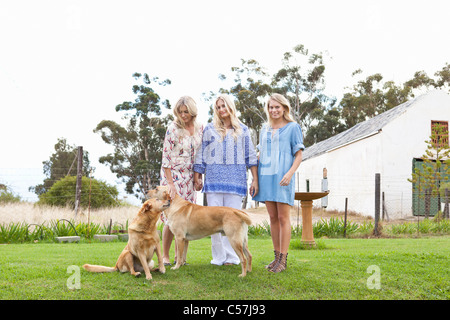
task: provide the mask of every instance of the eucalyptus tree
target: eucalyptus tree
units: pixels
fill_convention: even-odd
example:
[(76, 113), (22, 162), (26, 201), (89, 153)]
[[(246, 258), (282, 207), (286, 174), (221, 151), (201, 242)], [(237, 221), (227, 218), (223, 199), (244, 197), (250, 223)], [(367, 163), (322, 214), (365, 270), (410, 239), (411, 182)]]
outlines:
[(159, 174), (161, 166), (163, 142), (168, 122), (174, 118), (169, 114), (162, 118), (162, 109), (170, 109), (170, 104), (168, 100), (162, 100), (153, 87), (170, 85), (170, 80), (160, 81), (158, 77), (151, 78), (146, 74), (135, 73), (133, 76), (137, 84), (133, 85), (132, 90), (136, 97), (135, 101), (126, 101), (116, 106), (116, 111), (123, 113), (122, 120), (126, 123), (123, 125), (111, 120), (102, 120), (93, 131), (99, 133), (104, 142), (114, 147), (114, 152), (101, 157), (98, 162), (109, 165), (111, 171), (126, 184), (125, 191), (130, 194), (134, 194), (137, 198), (144, 199), (147, 191), (159, 184)]
[(273, 91), (285, 95), (290, 101), (294, 118), (301, 126), (306, 136), (310, 128), (317, 120), (321, 119), (326, 112), (333, 106), (335, 99), (328, 96), (324, 93), (325, 85), (325, 62), (326, 56), (323, 52), (315, 53), (311, 53), (304, 45), (300, 44), (293, 48), (293, 50), (285, 53), (282, 60), (282, 68), (273, 75), (271, 84)]
[[(425, 92), (431, 89), (440, 89), (450, 91), (450, 65), (447, 63), (443, 68), (435, 73), (435, 78), (429, 77), (425, 71), (419, 71), (415, 72), (412, 78), (402, 84), (395, 84), (393, 80), (384, 82), (384, 78), (380, 73), (376, 73), (359, 80), (350, 88), (345, 88), (351, 90), (344, 93), (338, 107), (342, 120), (345, 124), (346, 129), (350, 128), (357, 124), (393, 108), (415, 97), (417, 94)], [(363, 72), (360, 68), (352, 73), (353, 77), (361, 75)]]
[[(234, 97), (236, 108), (239, 113), (239, 119), (252, 130), (254, 130), (255, 136), (259, 136), (259, 132), (262, 125), (267, 119), (264, 109), (265, 104), (268, 97), (272, 91), (270, 84), (270, 77), (266, 70), (256, 60), (252, 59), (246, 60), (241, 58), (241, 65), (236, 67), (231, 67), (231, 72), (233, 79), (233, 83), (229, 89), (220, 88), (219, 92), (228, 94)], [(226, 75), (222, 74), (218, 77), (223, 80), (227, 79)]]
[[(333, 106), (335, 99), (326, 96), (323, 91), (325, 86), (324, 79), (324, 73), (325, 69), (323, 53), (311, 53), (302, 45), (295, 46), (292, 52), (286, 52), (282, 59), (282, 68), (272, 75), (254, 59), (241, 59), (241, 66), (231, 68), (234, 84), (228, 89), (223, 88), (219, 91), (234, 95), (237, 109), (240, 113), (240, 118), (245, 124), (259, 133), (262, 124), (267, 121), (267, 116), (264, 110), (268, 97), (275, 92), (283, 94), (289, 99), (292, 109), (292, 113), (295, 119), (302, 127), (305, 135), (313, 122), (319, 119)], [(221, 80), (227, 79), (226, 75), (220, 75)]]

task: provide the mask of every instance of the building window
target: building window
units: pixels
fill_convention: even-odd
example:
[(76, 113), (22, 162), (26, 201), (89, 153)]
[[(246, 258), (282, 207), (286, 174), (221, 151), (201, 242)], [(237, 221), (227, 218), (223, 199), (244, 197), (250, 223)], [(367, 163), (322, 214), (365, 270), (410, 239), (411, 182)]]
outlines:
[(433, 138), (433, 144), (435, 144), (439, 147), (448, 147), (449, 139), (448, 121), (433, 121), (432, 119), (431, 124), (431, 130)]

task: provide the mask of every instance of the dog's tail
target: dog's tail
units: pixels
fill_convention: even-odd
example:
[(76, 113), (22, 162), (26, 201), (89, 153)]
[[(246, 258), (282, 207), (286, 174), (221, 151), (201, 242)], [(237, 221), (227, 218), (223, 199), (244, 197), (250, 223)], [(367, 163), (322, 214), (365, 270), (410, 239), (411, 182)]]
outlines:
[(117, 268), (115, 267), (110, 267), (95, 265), (86, 264), (82, 266), (86, 271), (93, 272), (112, 272), (117, 271)]
[(252, 222), (250, 216), (249, 218), (248, 214), (243, 211), (237, 209), (233, 211), (235, 212), (234, 213), (240, 217), (247, 225), (251, 225)]

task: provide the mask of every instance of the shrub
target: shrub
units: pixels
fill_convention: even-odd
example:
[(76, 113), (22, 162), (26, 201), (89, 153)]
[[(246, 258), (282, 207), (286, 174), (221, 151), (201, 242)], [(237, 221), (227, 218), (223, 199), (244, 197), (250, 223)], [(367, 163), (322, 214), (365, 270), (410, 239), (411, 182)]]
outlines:
[(404, 234), (405, 235), (411, 235), (416, 233), (427, 234), (446, 234), (450, 232), (450, 220), (436, 220), (426, 219), (418, 223), (414, 222), (408, 222), (400, 224), (394, 225), (390, 225), (387, 229), (391, 234), (398, 235)]
[(259, 224), (254, 226), (253, 225), (249, 226), (248, 230), (248, 234), (250, 235), (257, 236), (270, 236), (270, 225), (265, 219), (262, 224), (263, 225)]
[(0, 185), (1, 186), (3, 186), (3, 188), (0, 188), (0, 204), (9, 203), (16, 203), (21, 201), (21, 200), (20, 196), (16, 196), (13, 192), (3, 185)]
[[(82, 177), (81, 200), (80, 206), (84, 207), (88, 207), (90, 202), (91, 208), (111, 207), (119, 205), (117, 187), (109, 185), (105, 182), (99, 180)], [(75, 203), (76, 183), (76, 176), (68, 176), (58, 181), (51, 187), (49, 191), (39, 196), (38, 204), (43, 204), (47, 205), (64, 207), (67, 206), (73, 207)], [(90, 200), (89, 195), (91, 195)]]
[[(89, 224), (82, 222), (77, 223), (73, 220), (59, 219), (61, 220), (52, 220), (47, 223), (40, 224), (27, 224), (26, 222), (3, 224), (0, 223), (0, 244), (7, 243), (21, 243), (39, 241), (55, 241), (55, 237), (68, 236), (73, 236), (77, 235), (85, 239), (91, 240), (95, 234), (99, 234), (106, 233), (109, 228), (109, 225), (103, 225), (91, 222)], [(129, 225), (127, 220), (126, 227)]]
[(0, 225), (0, 243), (17, 242), (22, 242), (26, 240), (27, 239), (28, 229), (28, 225), (25, 223), (19, 223), (17, 224), (11, 223), (7, 225)]
[(313, 225), (313, 232), (315, 237), (321, 237), (325, 236), (330, 237), (340, 237), (344, 235), (344, 229), (346, 229), (346, 234), (348, 235), (354, 233), (359, 229), (358, 224), (348, 221), (346, 227), (344, 228), (345, 222), (344, 224), (344, 219), (340, 218), (332, 218), (327, 221), (323, 219)]

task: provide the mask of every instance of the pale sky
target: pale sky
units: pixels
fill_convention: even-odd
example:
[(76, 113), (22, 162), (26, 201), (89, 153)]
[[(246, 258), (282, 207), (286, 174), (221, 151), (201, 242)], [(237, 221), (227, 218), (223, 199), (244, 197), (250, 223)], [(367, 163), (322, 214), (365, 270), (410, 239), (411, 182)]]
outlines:
[(450, 62), (449, 21), (450, 4), (449, 0), (410, 1), (396, 0), (357, 1), (349, 0), (325, 0), (307, 1), (299, 0), (157, 1), (105, 1), (101, 0), (9, 1), (1, 0), (0, 5), (0, 155), (0, 182), (8, 185), (25, 200), (36, 201), (35, 195), (27, 192), (29, 186), (43, 183), (42, 162), (49, 159), (58, 137), (65, 137), (70, 144), (81, 145), (90, 153), (91, 164), (96, 168), (95, 177), (123, 188), (108, 168), (98, 163), (98, 158), (112, 151), (93, 130), (99, 122), (106, 119), (120, 121), (121, 115), (114, 111), (117, 104), (136, 99), (130, 90), (135, 80), (131, 77), (134, 71), (172, 80), (172, 85), (157, 91), (163, 99), (169, 99), (173, 106), (181, 95), (191, 95), (197, 102), (201, 121), (205, 123), (209, 106), (202, 99), (202, 92), (216, 91), (224, 84), (217, 78), (220, 73), (229, 73), (231, 66), (239, 66), (241, 59), (255, 59), (270, 72), (278, 71), (284, 53), (301, 43), (312, 52), (328, 52), (325, 79), (328, 94), (340, 98), (347, 87), (355, 84), (350, 74), (359, 67), (364, 71), (363, 76), (381, 72), (385, 81), (392, 80), (399, 84), (411, 78), (416, 71), (423, 70), (430, 76)]

